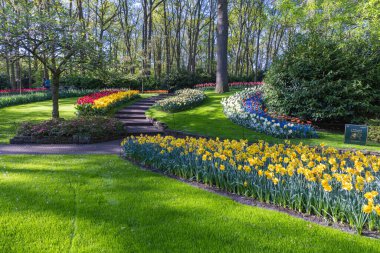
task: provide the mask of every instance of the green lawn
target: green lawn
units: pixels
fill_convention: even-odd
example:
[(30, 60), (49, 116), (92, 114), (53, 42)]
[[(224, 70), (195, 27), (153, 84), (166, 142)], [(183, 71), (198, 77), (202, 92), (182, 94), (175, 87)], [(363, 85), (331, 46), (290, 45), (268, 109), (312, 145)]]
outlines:
[(170, 178), (142, 170), (115, 156), (89, 156), (0, 156), (0, 252), (7, 252), (319, 252), (380, 252), (380, 241), (338, 231), (301, 220), (279, 212), (243, 205), (221, 196), (201, 190)]
[[(276, 143), (283, 142), (283, 140), (250, 130), (233, 123), (223, 114), (222, 106), (220, 102), (222, 98), (230, 95), (235, 92), (231, 92), (222, 94), (216, 94), (207, 90), (208, 98), (202, 105), (190, 110), (176, 113), (167, 113), (154, 109), (150, 109), (147, 113), (149, 116), (157, 119), (162, 122), (166, 123), (169, 127), (171, 129), (179, 130), (192, 133), (196, 133), (209, 136), (236, 139), (247, 139), (251, 141), (264, 140), (271, 143)], [(343, 134), (339, 134), (326, 132), (319, 132), (320, 139), (305, 139), (301, 140), (297, 139), (291, 141), (297, 143), (301, 141), (307, 144), (316, 145), (323, 142), (327, 145), (339, 148), (354, 148), (370, 150), (380, 150), (380, 143), (369, 142), (366, 146), (343, 144)]]
[[(41, 101), (43, 102), (38, 102), (21, 105), (6, 107), (0, 109), (0, 144), (9, 143), (9, 139), (14, 136), (18, 125), (22, 122), (27, 121), (39, 121), (51, 119), (52, 101)], [(67, 98), (63, 99), (60, 99), (60, 117), (67, 119), (70, 118), (75, 117), (75, 110), (74, 105), (77, 99), (78, 98)]]

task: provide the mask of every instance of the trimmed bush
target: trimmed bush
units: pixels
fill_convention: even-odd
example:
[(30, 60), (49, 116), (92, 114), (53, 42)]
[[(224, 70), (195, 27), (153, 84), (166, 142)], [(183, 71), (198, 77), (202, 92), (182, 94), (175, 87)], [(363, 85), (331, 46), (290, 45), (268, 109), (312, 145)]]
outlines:
[(206, 98), (206, 96), (203, 91), (199, 90), (191, 89), (184, 89), (176, 91), (175, 96), (169, 97), (165, 99), (158, 101), (155, 106), (160, 110), (168, 112), (176, 112), (186, 110), (194, 107), (202, 103)]
[(265, 95), (266, 103), (270, 109), (285, 114), (320, 122), (358, 123), (380, 114), (380, 58), (379, 49), (370, 43), (354, 41), (343, 44), (321, 36), (309, 35), (296, 36), (290, 44), (288, 50), (273, 63), (265, 79)]

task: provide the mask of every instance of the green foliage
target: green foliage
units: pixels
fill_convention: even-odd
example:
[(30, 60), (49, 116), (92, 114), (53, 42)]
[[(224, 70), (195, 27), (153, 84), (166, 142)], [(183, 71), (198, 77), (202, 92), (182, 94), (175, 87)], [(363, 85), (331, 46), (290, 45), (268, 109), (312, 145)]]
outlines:
[(369, 126), (368, 139), (369, 140), (375, 142), (380, 143), (380, 126)]
[(84, 76), (64, 76), (66, 77), (62, 77), (60, 81), (60, 85), (66, 87), (70, 87), (80, 89), (98, 89), (105, 88), (105, 84), (102, 80), (95, 78)]
[(123, 123), (113, 118), (103, 117), (80, 117), (73, 119), (69, 120), (59, 119), (55, 119), (36, 123), (34, 122), (25, 122), (21, 125), (17, 131), (17, 136), (47, 137), (64, 137), (83, 136), (87, 137), (94, 138), (110, 139), (116, 137), (120, 137), (124, 132), (123, 127)]
[(0, 89), (5, 89), (9, 88), (9, 78), (6, 74), (0, 73)]
[[(0, 108), (16, 105), (24, 104), (41, 101), (49, 100), (52, 98), (51, 93), (52, 92), (35, 92), (33, 93), (13, 95), (8, 95), (0, 96)], [(62, 90), (59, 92), (60, 96), (60, 98), (66, 98), (82, 96), (91, 93), (95, 91), (91, 90), (82, 90), (70, 89), (68, 90)]]
[(265, 96), (267, 105), (273, 111), (316, 121), (355, 122), (362, 122), (366, 119), (380, 114), (380, 67), (380, 59), (379, 48), (366, 42), (353, 40), (342, 45), (337, 41), (314, 34), (298, 35), (291, 43), (287, 51), (274, 62), (265, 78)]

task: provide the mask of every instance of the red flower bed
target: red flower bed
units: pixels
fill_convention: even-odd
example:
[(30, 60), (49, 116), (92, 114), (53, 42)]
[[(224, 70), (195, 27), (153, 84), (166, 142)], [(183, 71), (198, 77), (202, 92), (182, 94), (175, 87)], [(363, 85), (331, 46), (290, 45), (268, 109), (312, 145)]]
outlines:
[[(24, 92), (35, 92), (48, 90), (45, 88), (33, 88), (31, 89), (21, 89), (22, 94)], [(20, 91), (20, 89), (2, 89), (4, 90), (0, 90), (0, 93), (19, 93)]]
[[(233, 82), (228, 84), (230, 88), (231, 87), (237, 87), (244, 86), (242, 87), (253, 86), (262, 85), (265, 83), (261, 82)], [(206, 83), (202, 84), (198, 84), (193, 87), (195, 88), (202, 88), (215, 87), (216, 85), (216, 83)]]
[(80, 98), (77, 100), (77, 104), (81, 105), (82, 104), (93, 104), (95, 100), (96, 100), (102, 97), (107, 96), (114, 93), (118, 92), (120, 90), (110, 90), (106, 91), (103, 91), (84, 96)]

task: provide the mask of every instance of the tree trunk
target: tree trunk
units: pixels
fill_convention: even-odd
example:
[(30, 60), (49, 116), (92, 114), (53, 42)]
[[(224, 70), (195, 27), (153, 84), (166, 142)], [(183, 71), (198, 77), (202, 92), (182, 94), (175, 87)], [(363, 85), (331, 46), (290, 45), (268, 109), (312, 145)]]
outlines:
[(217, 64), (216, 81), (216, 85), (215, 92), (220, 93), (226, 92), (229, 90), (228, 83), (228, 74), (227, 69), (228, 65), (227, 60), (227, 56), (228, 34), (228, 17), (227, 4), (227, 0), (218, 0), (218, 9), (217, 32)]
[(16, 89), (17, 88), (16, 85), (16, 79), (15, 68), (15, 64), (14, 60), (11, 60), (10, 69), (10, 73), (11, 73), (10, 77), (10, 81), (11, 87), (12, 89)]
[(52, 99), (53, 110), (52, 111), (52, 116), (54, 119), (58, 119), (59, 117), (59, 88), (60, 74), (58, 73), (52, 73), (52, 83), (51, 87)]

